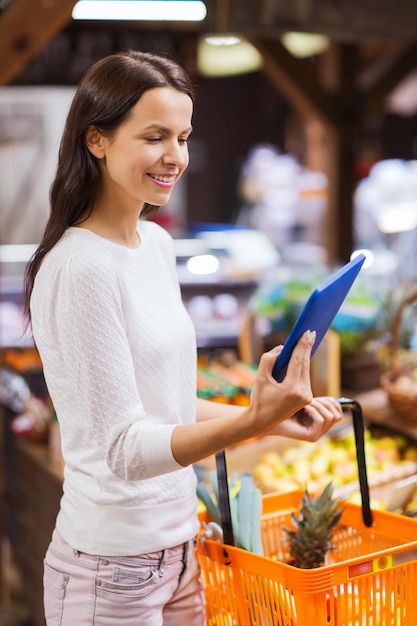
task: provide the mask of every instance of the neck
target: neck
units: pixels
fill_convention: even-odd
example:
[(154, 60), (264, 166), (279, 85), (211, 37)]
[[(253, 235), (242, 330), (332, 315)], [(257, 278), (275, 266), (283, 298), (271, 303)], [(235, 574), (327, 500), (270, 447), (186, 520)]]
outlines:
[(87, 229), (104, 238), (129, 248), (138, 248), (141, 242), (137, 229), (137, 219), (127, 222), (103, 220), (98, 218), (94, 213), (83, 222), (79, 224), (79, 227)]

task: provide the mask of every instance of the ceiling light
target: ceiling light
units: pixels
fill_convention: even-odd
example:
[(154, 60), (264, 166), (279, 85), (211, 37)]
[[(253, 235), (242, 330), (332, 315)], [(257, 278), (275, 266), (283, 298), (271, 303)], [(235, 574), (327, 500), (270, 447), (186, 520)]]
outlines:
[(205, 37), (205, 42), (210, 45), (215, 47), (220, 46), (230, 46), (238, 44), (242, 41), (241, 38), (233, 35), (226, 35), (222, 36), (216, 35), (215, 35)]
[(262, 65), (262, 57), (256, 48), (247, 41), (239, 36), (231, 34), (224, 34), (220, 35), (208, 35), (200, 38), (198, 43), (197, 54), (197, 67), (200, 74), (209, 77), (216, 77), (236, 75), (247, 73), (259, 70)]
[(202, 21), (206, 18), (207, 10), (205, 4), (199, 0), (158, 0), (160, 1), (146, 0), (79, 0), (75, 5), (72, 12), (73, 19), (78, 20), (122, 20), (155, 21)]
[(292, 55), (299, 58), (303, 58), (316, 55), (325, 52), (328, 47), (330, 42), (328, 37), (318, 34), (294, 32), (287, 32), (282, 36), (281, 40), (283, 44)]

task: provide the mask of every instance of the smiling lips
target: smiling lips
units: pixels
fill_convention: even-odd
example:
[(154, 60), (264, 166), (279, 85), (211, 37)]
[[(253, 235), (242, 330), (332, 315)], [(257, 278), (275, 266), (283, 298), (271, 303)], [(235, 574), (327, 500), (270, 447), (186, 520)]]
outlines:
[(156, 182), (160, 184), (167, 185), (173, 185), (175, 181), (175, 175), (164, 175), (148, 174), (149, 177)]

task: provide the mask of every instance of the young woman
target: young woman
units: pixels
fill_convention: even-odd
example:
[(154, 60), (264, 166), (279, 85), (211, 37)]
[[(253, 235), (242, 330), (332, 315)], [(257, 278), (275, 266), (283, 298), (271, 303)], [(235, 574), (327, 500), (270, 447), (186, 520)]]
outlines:
[[(308, 366), (315, 333), (306, 333), (296, 348), (285, 380), (278, 385), (270, 374), (280, 347), (262, 356), (249, 407), (245, 408), (196, 400), (196, 348), (194, 328), (181, 301), (172, 242), (167, 232), (146, 218), (168, 201), (173, 187), (188, 166), (188, 139), (192, 129), (193, 91), (187, 75), (175, 62), (150, 54), (132, 51), (114, 54), (96, 63), (82, 79), (71, 105), (61, 143), (56, 175), (51, 190), (51, 214), (42, 240), (26, 271), (27, 307), (37, 348), (42, 358), (46, 381), (61, 427), (64, 462), (64, 492), (53, 535), (45, 560), (45, 612), (48, 626), (200, 626), (205, 623), (203, 594), (194, 548), (198, 528), (195, 474), (191, 464), (217, 451), (257, 435), (272, 433), (315, 441), (342, 417), (340, 406), (331, 398), (312, 399)], [(290, 418), (304, 407), (309, 424)]]

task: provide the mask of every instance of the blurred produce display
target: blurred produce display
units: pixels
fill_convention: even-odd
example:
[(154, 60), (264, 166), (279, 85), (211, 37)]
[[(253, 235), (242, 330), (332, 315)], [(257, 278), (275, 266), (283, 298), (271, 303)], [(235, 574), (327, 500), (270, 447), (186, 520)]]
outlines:
[[(289, 332), (301, 312), (302, 308), (313, 291), (330, 273), (329, 268), (315, 268), (307, 273), (303, 272), (300, 278), (300, 271), (276, 271), (267, 275), (253, 295), (251, 301), (251, 307), (256, 314), (266, 318), (270, 323), (273, 330)], [(384, 294), (370, 287), (366, 278), (359, 276), (334, 320), (331, 327), (340, 335), (342, 354), (356, 354), (359, 349), (362, 353), (364, 343), (376, 336), (380, 331), (380, 321), (381, 311), (384, 305)]]
[(278, 250), (298, 237), (321, 246), (324, 242), (325, 216), (327, 201), (328, 181), (325, 173), (311, 170), (303, 165), (294, 155), (282, 153), (277, 146), (267, 143), (260, 143), (251, 148), (241, 170), (238, 187), (243, 203), (237, 219), (238, 224), (248, 225), (266, 233)]
[(200, 397), (214, 401), (243, 405), (245, 406), (249, 404), (249, 397), (253, 384), (257, 369), (257, 367), (240, 362), (233, 351), (223, 351), (212, 356), (200, 355), (198, 360), (197, 381), (197, 392)]
[[(274, 450), (272, 446), (270, 450), (264, 450), (255, 463), (252, 470), (254, 477), (264, 492), (283, 492), (307, 488), (311, 493), (320, 493), (331, 480), (335, 487), (335, 493), (356, 503), (360, 502), (355, 442), (353, 430), (349, 429), (347, 433), (337, 438), (327, 437), (314, 444), (303, 442), (290, 445), (282, 451)], [(388, 507), (395, 481), (411, 476), (415, 476), (417, 472), (417, 444), (410, 443), (405, 437), (397, 435), (384, 435), (380, 437), (373, 436), (370, 431), (365, 430), (365, 450), (368, 479), (371, 492), (371, 504), (373, 508), (384, 509)]]
[(385, 282), (391, 281), (395, 284), (416, 279), (416, 254), (417, 250), (416, 241), (417, 236), (416, 185), (417, 160), (394, 159), (381, 160), (373, 165), (368, 176), (359, 182), (354, 196), (354, 235), (357, 246), (377, 252), (389, 252), (391, 259), (385, 269)]

